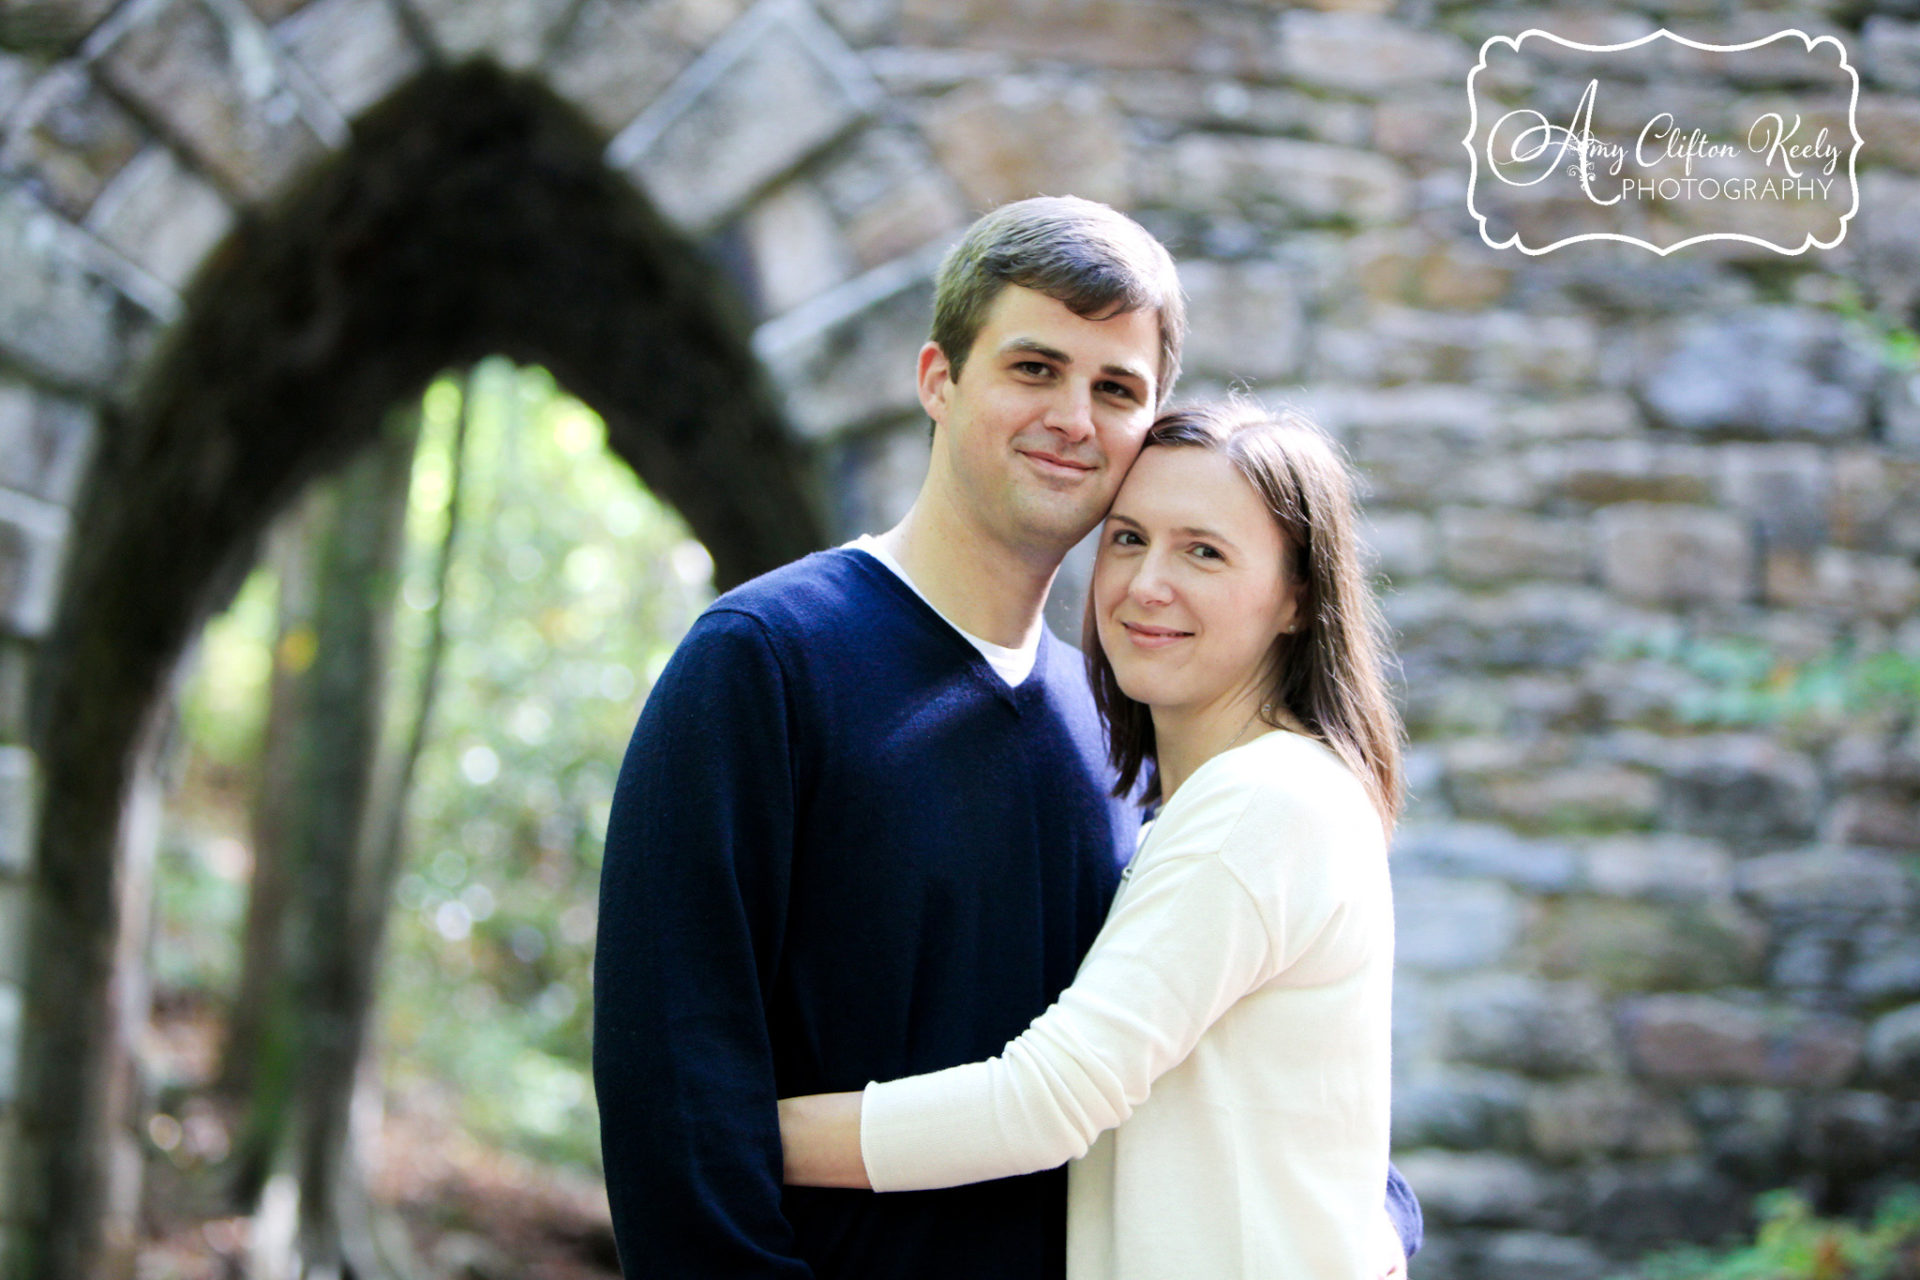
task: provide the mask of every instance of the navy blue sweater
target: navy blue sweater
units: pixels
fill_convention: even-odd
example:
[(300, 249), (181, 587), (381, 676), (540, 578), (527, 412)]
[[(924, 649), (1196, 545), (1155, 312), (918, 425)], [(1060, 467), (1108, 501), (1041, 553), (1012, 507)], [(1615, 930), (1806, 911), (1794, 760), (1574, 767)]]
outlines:
[(1034, 675), (1010, 689), (981, 656), (896, 576), (865, 554), (841, 549), (809, 556), (724, 595), (697, 620), (648, 698), (616, 787), (605, 852), (595, 973), (594, 1063), (608, 1191), (626, 1276), (1057, 1280), (1064, 1272), (1064, 1173), (1060, 1170), (948, 1190), (893, 1195), (782, 1186), (776, 1098), (845, 1089), (993, 1056), (1053, 1001), (1098, 931), (1139, 822), (1132, 808), (1109, 797), (1102, 735), (1076, 652), (1043, 634)]

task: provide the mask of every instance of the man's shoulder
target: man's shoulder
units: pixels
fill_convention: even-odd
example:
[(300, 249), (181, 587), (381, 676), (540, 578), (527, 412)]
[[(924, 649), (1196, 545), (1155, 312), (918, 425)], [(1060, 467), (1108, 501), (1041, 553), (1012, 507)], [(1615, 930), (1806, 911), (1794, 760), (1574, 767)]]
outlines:
[(886, 598), (886, 584), (873, 571), (880, 567), (869, 557), (844, 547), (816, 552), (761, 575), (724, 593), (709, 605), (700, 621), (725, 625), (730, 618), (752, 618), (770, 637), (800, 639), (839, 623), (848, 613), (869, 610)]

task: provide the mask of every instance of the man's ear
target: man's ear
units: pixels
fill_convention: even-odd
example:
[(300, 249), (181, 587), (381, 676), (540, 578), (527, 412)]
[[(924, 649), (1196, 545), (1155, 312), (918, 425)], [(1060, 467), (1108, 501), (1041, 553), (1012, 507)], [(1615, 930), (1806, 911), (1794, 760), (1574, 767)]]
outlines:
[(924, 410), (936, 424), (945, 420), (948, 397), (953, 380), (951, 366), (939, 343), (928, 341), (921, 347), (918, 358), (918, 395)]

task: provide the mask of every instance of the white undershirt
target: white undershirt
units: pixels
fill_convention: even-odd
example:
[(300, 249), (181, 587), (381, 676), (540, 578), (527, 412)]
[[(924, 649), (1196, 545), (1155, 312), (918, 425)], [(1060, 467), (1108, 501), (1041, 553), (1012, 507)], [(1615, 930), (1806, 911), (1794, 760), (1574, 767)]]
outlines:
[(900, 563), (886, 548), (877, 535), (863, 534), (842, 546), (867, 553), (891, 571), (970, 644), (977, 649), (1006, 684), (1016, 687), (1025, 680), (1035, 665), (1040, 638), (1040, 629), (1036, 628), (1030, 641), (1018, 647), (1001, 646), (975, 635), (958, 626), (932, 603), (914, 582)]

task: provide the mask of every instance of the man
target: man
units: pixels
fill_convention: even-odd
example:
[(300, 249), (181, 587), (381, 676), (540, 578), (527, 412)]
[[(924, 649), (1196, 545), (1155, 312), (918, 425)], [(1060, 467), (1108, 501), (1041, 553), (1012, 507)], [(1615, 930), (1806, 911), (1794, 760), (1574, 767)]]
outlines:
[(939, 270), (932, 337), (918, 357), (919, 397), (934, 425), (930, 470), (910, 514), (888, 533), (800, 560), (725, 595), (697, 620), (648, 699), (616, 788), (603, 874), (593, 1047), (608, 1187), (622, 1263), (627, 1275), (1054, 1280), (1064, 1272), (1064, 1171), (898, 1196), (782, 1186), (776, 1098), (839, 1090), (991, 1056), (1053, 1001), (1097, 932), (1138, 828), (1137, 810), (1111, 796), (1104, 743), (1077, 654), (1045, 632), (1040, 610), (1064, 553), (1101, 519), (1177, 373), (1185, 317), (1176, 272), (1164, 248), (1129, 218), (1086, 200), (1039, 199), (1003, 207), (977, 221)]

